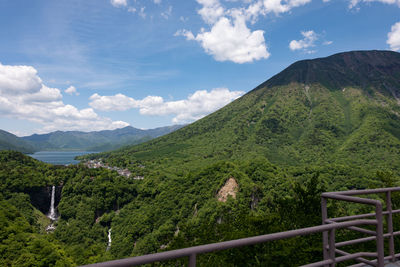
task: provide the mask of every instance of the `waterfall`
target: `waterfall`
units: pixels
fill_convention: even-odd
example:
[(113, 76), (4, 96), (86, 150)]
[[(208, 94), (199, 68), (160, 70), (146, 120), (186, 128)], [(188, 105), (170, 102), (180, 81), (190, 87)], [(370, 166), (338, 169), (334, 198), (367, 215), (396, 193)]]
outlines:
[(57, 213), (56, 213), (54, 205), (55, 205), (55, 187), (53, 184), (52, 189), (51, 200), (50, 209), (48, 214), (48, 218), (49, 218), (53, 221), (57, 220)]
[(108, 241), (107, 250), (109, 250), (110, 249), (112, 240), (111, 239), (111, 227), (108, 231)]

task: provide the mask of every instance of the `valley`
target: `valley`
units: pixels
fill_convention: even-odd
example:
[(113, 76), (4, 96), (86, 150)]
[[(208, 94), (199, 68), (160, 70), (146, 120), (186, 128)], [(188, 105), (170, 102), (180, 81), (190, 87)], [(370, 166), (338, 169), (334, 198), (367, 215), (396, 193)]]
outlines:
[[(233, 102), (213, 113), (173, 132), (136, 145), (124, 146), (116, 150), (80, 156), (78, 165), (58, 166), (43, 163), (16, 151), (0, 151), (0, 221), (1, 250), (0, 266), (21, 265), (25, 262), (43, 266), (74, 266), (228, 240), (318, 225), (321, 219), (320, 192), (396, 186), (400, 185), (400, 107), (396, 98), (400, 93), (400, 53), (388, 51), (353, 51), (333, 55), (329, 57), (297, 62)], [(197, 257), (198, 266), (283, 266), (295, 266), (321, 260), (321, 235), (302, 237), (213, 253)], [(361, 210), (368, 212), (364, 206), (342, 204), (327, 207), (331, 215), (341, 216)], [(45, 215), (51, 209), (52, 203), (59, 216), (54, 222), (54, 231), (47, 234), (45, 228), (51, 223)], [(187, 264), (186, 259), (163, 263), (159, 266), (174, 266)], [(400, 207), (400, 195), (393, 194), (393, 209)], [(367, 251), (374, 243), (367, 243), (361, 247)], [(338, 240), (344, 239), (349, 233), (339, 233)]]

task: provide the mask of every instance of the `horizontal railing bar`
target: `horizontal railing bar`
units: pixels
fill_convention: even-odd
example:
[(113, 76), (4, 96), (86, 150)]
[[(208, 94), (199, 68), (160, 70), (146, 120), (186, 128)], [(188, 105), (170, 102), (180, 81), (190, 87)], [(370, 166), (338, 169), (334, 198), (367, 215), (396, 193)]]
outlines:
[(323, 266), (329, 264), (341, 262), (353, 259), (357, 259), (363, 257), (369, 257), (370, 252), (357, 252), (359, 253), (349, 254), (348, 254), (344, 256), (336, 257), (334, 262), (332, 259), (326, 260), (321, 261), (305, 265), (300, 266), (302, 267), (316, 267)]
[[(354, 215), (341, 217), (332, 218), (328, 218), (328, 220), (336, 222), (348, 220), (360, 219), (362, 218), (373, 217), (377, 215), (374, 213), (369, 213), (367, 214)], [(396, 209), (398, 210), (394, 210), (390, 213), (393, 213), (391, 214), (400, 213), (400, 209)], [(384, 215), (388, 215), (389, 213), (388, 211), (383, 211), (382, 214)]]
[[(377, 240), (375, 236), (370, 236), (372, 237), (368, 237), (351, 240), (340, 242), (336, 243), (335, 246), (337, 247), (341, 247), (349, 245), (352, 245), (365, 242)], [(393, 232), (394, 237), (395, 236), (400, 235), (400, 231), (396, 231), (398, 232)], [(386, 238), (390, 237), (392, 235), (389, 233), (387, 233), (383, 235)]]
[(313, 263), (300, 266), (301, 267), (316, 267), (328, 265), (333, 263), (334, 261), (331, 259), (327, 259), (329, 260), (325, 260)]
[[(393, 232), (393, 236), (397, 236), (400, 235), (400, 231), (395, 231), (397, 232)], [(385, 236), (383, 237), (388, 237), (392, 234), (388, 233), (383, 235)]]
[(332, 218), (328, 218), (328, 220), (336, 222), (341, 221), (357, 219), (362, 218), (373, 217), (377, 214), (373, 213), (370, 213), (366, 214), (355, 215), (340, 217)]
[[(378, 254), (375, 252), (361, 252), (363, 255), (363, 257), (374, 257), (376, 258)], [(342, 255), (354, 255), (350, 253), (339, 249), (335, 249), (335, 252)]]
[(370, 237), (368, 237), (362, 238), (351, 240), (340, 242), (335, 244), (336, 247), (341, 247), (345, 246), (352, 245), (365, 242), (376, 240), (376, 237), (374, 236)]
[[(361, 252), (363, 255), (359, 257), (353, 259), (355, 259), (355, 260), (363, 263), (368, 264), (375, 266), (377, 264), (372, 261), (368, 260), (362, 257), (377, 257), (378, 254), (377, 253), (367, 252)], [(349, 253), (342, 250), (336, 249), (335, 250), (336, 253), (346, 256), (351, 255), (353, 255)]]
[(389, 192), (400, 191), (400, 187), (393, 187), (389, 188), (383, 188), (373, 189), (355, 190), (343, 191), (329, 192), (323, 193), (322, 196), (324, 196), (324, 194), (332, 194), (351, 195), (358, 195), (369, 194), (373, 194)]
[[(365, 264), (364, 263), (360, 263), (358, 264), (357, 264), (349, 266), (347, 267), (365, 267)], [(393, 257), (391, 256), (387, 256), (383, 258), (386, 260), (389, 260)], [(399, 257), (400, 257), (400, 253), (396, 254), (395, 255), (395, 259)], [(378, 260), (373, 260), (371, 261), (375, 263), (377, 261)]]
[(378, 205), (382, 205), (380, 201), (371, 199), (357, 197), (346, 195), (334, 193), (322, 193), (322, 197), (333, 199), (340, 200), (357, 203), (364, 204), (372, 205), (376, 206)]
[(240, 247), (249, 245), (253, 245), (270, 241), (278, 240), (315, 233), (327, 231), (334, 229), (347, 228), (345, 227), (360, 225), (372, 225), (376, 224), (376, 220), (359, 220), (335, 223), (333, 224), (328, 224), (289, 231), (251, 237), (228, 241), (217, 243), (209, 244), (186, 248), (164, 252), (123, 259), (100, 263), (93, 264), (84, 266), (101, 267), (110, 266), (121, 267), (138, 265), (173, 259), (184, 257), (187, 257), (193, 254), (199, 254)]
[[(349, 226), (348, 228), (347, 226), (347, 229), (357, 231), (362, 233), (371, 235), (376, 236), (376, 231), (369, 230), (362, 228), (353, 226)], [(326, 223), (333, 224), (335, 224), (338, 223), (331, 220), (326, 220)], [(376, 219), (375, 221), (374, 219), (375, 223), (376, 225), (377, 223)]]
[(347, 228), (347, 229), (357, 231), (361, 233), (362, 233), (370, 235), (376, 236), (376, 231), (368, 230), (363, 228), (352, 226), (348, 227)]

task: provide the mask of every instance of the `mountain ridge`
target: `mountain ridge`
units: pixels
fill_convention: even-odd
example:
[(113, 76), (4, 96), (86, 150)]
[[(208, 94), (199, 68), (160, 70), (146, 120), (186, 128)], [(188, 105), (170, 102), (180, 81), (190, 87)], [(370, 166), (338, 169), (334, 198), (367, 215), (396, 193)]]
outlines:
[[(363, 147), (355, 144), (362, 139), (366, 146), (371, 138), (381, 139), (385, 136), (387, 140), (381, 140), (382, 145), (375, 147), (379, 152), (368, 160), (388, 167), (390, 163), (396, 162), (395, 153), (387, 153), (383, 147), (387, 146), (400, 152), (400, 136), (396, 129), (400, 127), (400, 109), (397, 96), (400, 85), (400, 53), (388, 51), (372, 50), (340, 53), (324, 58), (296, 62), (243, 96), (215, 112), (171, 134), (150, 141), (140, 145), (98, 156), (107, 158), (115, 164), (124, 161), (124, 154), (128, 154), (137, 160), (162, 162), (162, 158), (167, 157), (171, 160), (170, 167), (174, 164), (181, 164), (180, 158), (186, 158), (189, 166), (195, 160), (200, 165), (209, 164), (216, 160), (247, 158), (251, 155), (262, 155), (275, 164), (303, 164), (307, 162), (321, 163), (334, 162), (346, 162), (347, 156), (342, 155), (347, 151), (355, 156), (349, 161), (355, 164), (361, 163), (355, 153)], [(307, 73), (303, 77), (312, 77), (307, 79), (293, 80), (298, 73)], [(378, 154), (385, 158), (374, 161)], [(309, 71), (309, 65), (318, 66)], [(331, 81), (339, 77), (336, 84)], [(319, 73), (325, 74), (321, 76), (315, 76)]]
[[(399, 77), (400, 73), (400, 67), (398, 63), (400, 59), (400, 53), (392, 51), (385, 51), (373, 50), (371, 51), (362, 50), (358, 51), (354, 51), (338, 53), (327, 57), (297, 61), (256, 88), (269, 87), (281, 85), (286, 85), (291, 82), (296, 82), (306, 84), (310, 84), (318, 82), (330, 88), (334, 88), (339, 89), (348, 86), (357, 86), (364, 87), (371, 82), (375, 84), (391, 76), (395, 76)], [(358, 69), (360, 64), (357, 63), (362, 63), (362, 69)], [(399, 85), (398, 79), (395, 84)], [(392, 83), (394, 79), (390, 79)]]
[(34, 149), (29, 143), (25, 141), (21, 138), (13, 134), (6, 131), (0, 129), (0, 150), (13, 150), (25, 153), (33, 153)]
[(42, 135), (36, 134), (30, 136), (22, 137), (22, 139), (28, 142), (38, 150), (75, 150), (98, 151), (102, 151), (116, 149), (125, 145), (137, 144), (165, 134), (180, 128), (182, 125), (175, 125), (173, 126), (159, 127), (159, 128), (144, 130), (139, 129), (129, 126), (113, 130), (107, 130), (86, 132), (78, 131), (58, 131)]
[(182, 125), (172, 125), (174, 126), (159, 127), (157, 128), (144, 130), (135, 128), (130, 126), (113, 130), (107, 130), (86, 132), (78, 131), (57, 131), (45, 134), (33, 134), (29, 136), (18, 137), (0, 129), (0, 149), (9, 150), (14, 150), (26, 153), (34, 153), (35, 151), (52, 150), (75, 150), (98, 151), (105, 151), (119, 148), (125, 145), (129, 145), (136, 144), (147, 141), (153, 138), (158, 137), (182, 127)]

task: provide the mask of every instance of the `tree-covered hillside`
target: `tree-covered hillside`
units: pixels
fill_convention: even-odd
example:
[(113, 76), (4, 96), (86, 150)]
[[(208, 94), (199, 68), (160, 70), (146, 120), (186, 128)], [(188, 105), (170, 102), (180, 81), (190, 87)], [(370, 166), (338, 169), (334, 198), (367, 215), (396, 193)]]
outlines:
[[(137, 194), (133, 180), (128, 180), (114, 172), (104, 169), (91, 169), (81, 166), (53, 166), (33, 159), (18, 152), (8, 151), (0, 151), (0, 200), (1, 204), (0, 213), (0, 266), (75, 266), (80, 264), (94, 262), (106, 259), (107, 233), (110, 224), (107, 218), (100, 220), (100, 216), (113, 213), (134, 199)], [(55, 224), (57, 229), (53, 232), (46, 232), (46, 228), (52, 223), (45, 215), (50, 208), (50, 192), (53, 185), (62, 188), (61, 196), (57, 199), (59, 219)]]
[[(396, 87), (400, 79), (400, 53), (380, 51), (364, 51), (339, 54), (323, 59), (295, 64), (239, 99), (210, 115), (173, 133), (142, 144), (123, 148), (114, 152), (85, 156), (85, 161), (91, 158), (105, 165), (128, 168), (132, 174), (127, 178), (105, 168), (89, 169), (82, 164), (76, 166), (56, 167), (41, 163), (15, 152), (0, 152), (0, 177), (1, 199), (6, 202), (0, 215), (0, 222), (18, 228), (15, 232), (28, 233), (23, 238), (11, 239), (7, 228), (1, 227), (2, 264), (18, 266), (24, 260), (46, 259), (40, 265), (76, 265), (140, 255), (196, 245), (306, 227), (320, 224), (320, 193), (325, 191), (398, 186), (400, 166), (400, 112), (396, 92), (385, 88)], [(322, 255), (320, 234), (303, 238), (299, 238), (198, 256), (198, 266), (294, 266), (320, 260)], [(43, 234), (44, 217), (34, 200), (39, 187), (49, 188), (52, 184), (62, 188), (61, 197), (57, 200), (59, 216), (54, 233)], [(334, 217), (353, 214), (359, 211), (373, 212), (364, 207), (339, 203), (329, 206), (329, 214)], [(49, 259), (41, 249), (31, 251), (31, 236), (52, 244), (57, 254)], [(345, 231), (338, 231), (337, 241), (343, 240), (351, 234)], [(186, 259), (161, 264), (165, 266), (183, 265)], [(107, 231), (111, 231), (112, 243), (107, 248)], [(394, 206), (399, 208), (400, 198), (394, 194)], [(348, 85), (336, 88), (338, 78)], [(14, 242), (20, 250), (7, 250)], [(370, 242), (363, 249), (375, 248), (375, 243)], [(287, 77), (309, 77), (297, 81)], [(362, 83), (346, 83), (362, 79)], [(348, 251), (360, 249), (355, 246)]]
[[(2, 206), (0, 212), (0, 249), (1, 253), (0, 264), (4, 266), (73, 266), (214, 242), (316, 225), (320, 223), (320, 193), (327, 190), (374, 187), (393, 185), (397, 180), (389, 170), (371, 174), (360, 168), (356, 169), (343, 165), (281, 168), (260, 157), (245, 161), (221, 161), (186, 174), (179, 172), (174, 175), (153, 170), (147, 170), (143, 181), (125, 177), (105, 169), (89, 169), (84, 166), (53, 166), (39, 162), (16, 152), (5, 151), (0, 153), (0, 181)], [(311, 236), (304, 239), (296, 239), (210, 254), (198, 258), (200, 266), (250, 266), (259, 265), (278, 266), (282, 263), (293, 266), (321, 259), (320, 236)], [(39, 193), (53, 185), (62, 186), (62, 193), (58, 202), (59, 218), (54, 232), (44, 232), (50, 221), (35, 203)], [(237, 184), (233, 191), (236, 195), (221, 200), (220, 192), (228, 179), (234, 179)], [(330, 210), (331, 214), (342, 215), (347, 210), (342, 206)], [(112, 244), (108, 250), (107, 233), (112, 228)], [(166, 262), (166, 266), (175, 265), (175, 262)], [(359, 208), (353, 206), (352, 213)]]
[[(334, 55), (330, 57), (296, 63), (239, 99), (214, 113), (173, 133), (140, 145), (128, 147), (113, 152), (87, 156), (116, 166), (125, 167), (144, 177), (145, 188), (150, 191), (140, 206), (124, 207), (142, 219), (140, 226), (158, 217), (152, 207), (159, 205), (165, 209), (170, 208), (167, 218), (180, 218), (164, 225), (165, 219), (153, 225), (144, 234), (136, 221), (123, 220), (124, 229), (115, 234), (116, 242), (125, 246), (125, 256), (130, 250), (132, 256), (157, 251), (171, 243), (165, 244), (165, 229), (169, 229), (170, 238), (174, 235), (178, 240), (173, 247), (181, 247), (176, 243), (190, 245), (225, 240), (236, 237), (296, 228), (319, 223), (319, 197), (316, 189), (308, 189), (307, 185), (318, 180), (322, 190), (343, 190), (396, 184), (399, 178), (400, 164), (400, 109), (398, 95), (400, 76), (400, 53), (387, 51), (358, 51)], [(216, 201), (216, 193), (230, 176), (238, 178), (239, 189), (250, 185), (251, 191), (240, 191), (229, 208)], [(247, 232), (253, 219), (258, 223), (257, 217), (268, 223)], [(303, 220), (301, 214), (314, 214), (315, 220)], [(254, 255), (247, 251), (243, 254), (235, 252), (237, 256), (251, 255), (258, 259), (266, 255)], [(306, 262), (310, 259), (303, 255), (292, 262)], [(298, 190), (305, 190), (307, 197), (298, 197)], [(263, 258), (272, 266), (280, 262)], [(118, 216), (111, 225), (117, 225), (122, 219)], [(269, 228), (276, 220), (281, 224), (275, 228)], [(240, 259), (234, 258), (230, 263), (239, 265)], [(222, 171), (221, 165), (230, 166), (228, 171)], [(314, 203), (304, 204), (294, 203), (306, 200)], [(208, 195), (201, 195), (199, 188), (203, 188)], [(133, 248), (127, 247), (132, 241), (137, 245)], [(112, 249), (119, 257), (124, 255)], [(241, 174), (232, 174), (233, 169)], [(252, 171), (243, 174), (247, 168)], [(294, 249), (301, 247), (294, 244)], [(291, 210), (297, 205), (296, 211)], [(146, 210), (147, 203), (151, 203)]]
[(30, 136), (21, 137), (26, 143), (28, 143), (38, 151), (45, 150), (75, 150), (98, 151), (106, 151), (119, 148), (125, 145), (129, 145), (138, 144), (169, 133), (182, 127), (182, 125), (175, 125), (173, 126), (160, 127), (158, 128), (145, 130), (139, 129), (129, 126), (123, 128), (112, 130), (95, 131), (91, 132), (71, 131), (58, 131), (45, 134), (34, 134)]
[(400, 103), (400, 53), (385, 51), (359, 51), (338, 54), (326, 58), (297, 62), (244, 96), (214, 113), (173, 133), (140, 145), (124, 148), (118, 151), (93, 156), (107, 161), (115, 165), (129, 166), (137, 161), (147, 166), (175, 172), (175, 168), (186, 170), (208, 165), (218, 160), (250, 159), (256, 156), (261, 156), (276, 164), (284, 166), (300, 166), (310, 164), (348, 164), (365, 168), (389, 168), (399, 172), (400, 160)]
[(0, 130), (0, 150), (10, 150), (19, 151), (25, 153), (33, 153), (35, 150), (32, 145), (20, 138), (6, 131), (2, 130)]

